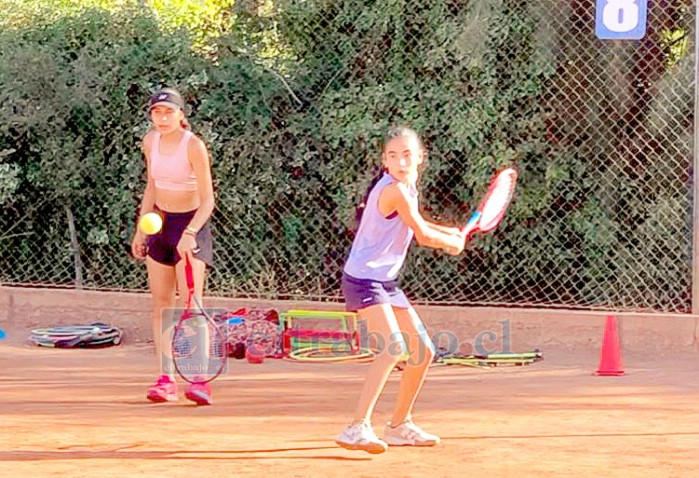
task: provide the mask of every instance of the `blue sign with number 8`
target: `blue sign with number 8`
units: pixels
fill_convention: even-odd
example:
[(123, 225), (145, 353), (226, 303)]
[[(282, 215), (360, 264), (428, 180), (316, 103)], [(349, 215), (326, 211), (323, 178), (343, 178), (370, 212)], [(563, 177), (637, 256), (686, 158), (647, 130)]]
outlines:
[(647, 0), (596, 0), (596, 19), (595, 32), (597, 37), (601, 39), (631, 40), (643, 38), (645, 36), (647, 15)]

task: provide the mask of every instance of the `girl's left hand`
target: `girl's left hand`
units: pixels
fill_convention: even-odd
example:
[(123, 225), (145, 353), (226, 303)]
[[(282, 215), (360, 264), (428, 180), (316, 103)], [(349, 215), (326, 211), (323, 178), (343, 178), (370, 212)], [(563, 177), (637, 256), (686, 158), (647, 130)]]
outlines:
[(176, 248), (180, 258), (184, 258), (188, 254), (192, 254), (198, 252), (198, 245), (195, 236), (188, 234), (183, 234)]

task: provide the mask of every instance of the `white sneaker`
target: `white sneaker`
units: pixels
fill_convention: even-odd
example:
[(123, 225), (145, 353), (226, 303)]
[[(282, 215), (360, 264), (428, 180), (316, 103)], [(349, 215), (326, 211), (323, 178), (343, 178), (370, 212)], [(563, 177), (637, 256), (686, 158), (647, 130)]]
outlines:
[(353, 450), (362, 450), (372, 454), (376, 454), (386, 452), (389, 446), (382, 440), (378, 438), (369, 424), (364, 423), (349, 426), (336, 438), (335, 442), (340, 446), (346, 449)]
[(409, 419), (396, 427), (392, 427), (390, 422), (386, 425), (383, 438), (386, 443), (391, 446), (433, 446), (441, 442), (440, 437), (426, 432), (416, 425)]

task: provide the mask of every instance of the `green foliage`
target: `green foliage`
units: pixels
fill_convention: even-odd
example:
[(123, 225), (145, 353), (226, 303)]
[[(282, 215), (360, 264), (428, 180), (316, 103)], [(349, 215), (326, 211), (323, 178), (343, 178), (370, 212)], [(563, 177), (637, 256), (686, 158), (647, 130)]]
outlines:
[[(114, 245), (120, 246), (128, 240), (136, 206), (135, 200), (142, 191), (143, 162), (139, 150), (139, 140), (148, 127), (143, 107), (145, 97), (161, 84), (191, 79), (206, 63), (192, 54), (188, 37), (183, 32), (177, 35), (161, 33), (153, 17), (128, 11), (113, 13), (88, 9), (77, 16), (64, 16), (42, 27), (4, 31), (0, 36), (0, 53), (5, 60), (0, 67), (0, 118), (0, 149), (7, 151), (3, 159), (20, 168), (21, 183), (14, 201), (16, 206), (36, 213), (37, 227), (33, 235), (16, 237), (16, 242), (3, 243), (9, 250), (37, 242), (38, 226), (51, 217), (66, 221), (64, 207), (69, 207), (74, 214), (89, 283), (110, 287), (124, 287), (123, 272), (132, 269), (125, 254), (113, 255)], [(71, 271), (70, 253), (51, 259), (57, 269)], [(65, 226), (55, 230), (56, 240), (69, 245), (68, 231)]]
[[(379, 166), (380, 138), (390, 124), (406, 123), (422, 133), (430, 154), (421, 181), (423, 208), (433, 219), (462, 223), (496, 170), (513, 162), (521, 168), (521, 179), (516, 202), (496, 234), (474, 240), (467, 257), (453, 258), (427, 250), (413, 251), (404, 281), (418, 301), (450, 303), (557, 303), (571, 306), (687, 309), (690, 188), (681, 188), (691, 159), (692, 59), (688, 53), (682, 5), (669, 6), (666, 24), (648, 37), (656, 61), (643, 79), (673, 96), (643, 94), (634, 76), (618, 78), (620, 59), (642, 54), (633, 46), (601, 47), (587, 30), (569, 31), (579, 12), (567, 5), (554, 13), (543, 3), (510, 0), (405, 2), (401, 0), (363, 1), (181, 0), (0, 1), (5, 12), (0, 39), (0, 203), (4, 206), (3, 224), (15, 228), (1, 236), (3, 282), (76, 282), (74, 242), (66, 225), (69, 210), (75, 220), (83, 285), (106, 288), (145, 287), (143, 268), (128, 260), (124, 247), (128, 244), (144, 180), (140, 140), (148, 127), (143, 105), (149, 93), (163, 84), (177, 86), (187, 97), (193, 128), (211, 148), (217, 199), (214, 221), (217, 261), (209, 288), (216, 293), (275, 298), (337, 298), (341, 267), (351, 242), (355, 208)], [(628, 111), (627, 129), (619, 127), (618, 110)], [(677, 154), (676, 164), (666, 167), (669, 153)], [(578, 62), (567, 61), (573, 48)], [(620, 106), (619, 98), (633, 97)]]

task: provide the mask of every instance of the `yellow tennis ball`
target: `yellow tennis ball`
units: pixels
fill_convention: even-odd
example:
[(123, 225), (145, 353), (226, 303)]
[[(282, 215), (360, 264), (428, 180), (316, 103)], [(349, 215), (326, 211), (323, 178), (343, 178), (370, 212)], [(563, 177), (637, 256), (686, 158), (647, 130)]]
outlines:
[(150, 212), (141, 217), (139, 224), (139, 228), (144, 234), (149, 235), (157, 234), (161, 230), (163, 221), (160, 215), (154, 212)]

